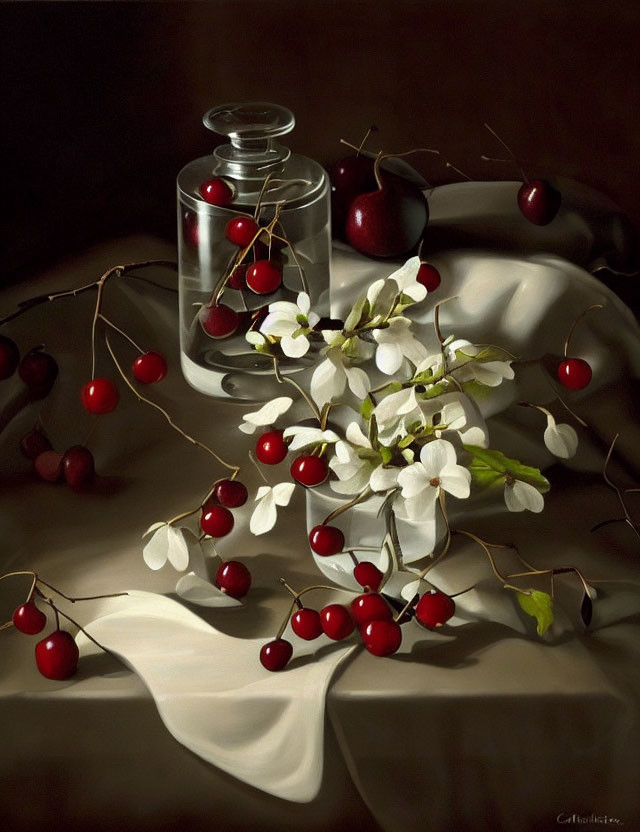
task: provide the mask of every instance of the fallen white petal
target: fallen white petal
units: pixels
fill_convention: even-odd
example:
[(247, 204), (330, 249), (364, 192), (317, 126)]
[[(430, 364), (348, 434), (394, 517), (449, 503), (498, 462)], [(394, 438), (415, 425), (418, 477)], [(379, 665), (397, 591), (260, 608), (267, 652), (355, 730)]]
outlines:
[(256, 536), (270, 531), (275, 525), (277, 518), (277, 511), (273, 491), (270, 487), (267, 493), (259, 499), (258, 503), (250, 519), (250, 531)]
[(274, 501), (277, 506), (288, 506), (295, 489), (295, 483), (284, 483), (284, 482), (275, 485), (272, 490)]

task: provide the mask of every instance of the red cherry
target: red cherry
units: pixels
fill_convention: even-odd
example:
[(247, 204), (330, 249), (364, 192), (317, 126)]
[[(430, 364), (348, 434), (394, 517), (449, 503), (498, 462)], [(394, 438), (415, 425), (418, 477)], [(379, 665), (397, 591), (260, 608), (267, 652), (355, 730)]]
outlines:
[(291, 626), (293, 631), (300, 637), (306, 640), (313, 640), (321, 635), (323, 631), (319, 613), (315, 610), (308, 608), (302, 608), (295, 612), (291, 619)]
[(283, 440), (283, 431), (274, 430), (264, 433), (257, 439), (255, 451), (257, 459), (264, 464), (273, 465), (278, 464), (283, 461), (287, 454), (288, 450), (287, 444)]
[(355, 623), (348, 609), (340, 604), (331, 604), (320, 610), (320, 619), (322, 628), (325, 634), (330, 638), (334, 640), (341, 640), (349, 636), (353, 631), (355, 627)]
[(343, 552), (345, 541), (343, 532), (339, 528), (323, 524), (314, 527), (309, 534), (309, 541), (312, 551), (321, 556), (328, 556)]
[(541, 226), (547, 225), (554, 219), (558, 212), (561, 204), (561, 195), (547, 180), (532, 180), (522, 185), (518, 191), (517, 200), (521, 214), (532, 223)]
[(291, 657), (293, 652), (293, 647), (291, 643), (284, 639), (276, 639), (264, 645), (260, 651), (260, 661), (267, 670), (275, 672), (284, 669)]
[(202, 199), (209, 204), (221, 207), (227, 207), (233, 201), (234, 191), (230, 185), (223, 179), (218, 176), (206, 181), (200, 185), (199, 190)]
[(53, 450), (47, 450), (38, 455), (34, 461), (34, 468), (37, 474), (44, 480), (48, 482), (58, 482), (62, 477), (62, 463), (63, 455)]
[(20, 360), (20, 356), (18, 348), (14, 341), (5, 336), (0, 335), (0, 380), (8, 379), (15, 372)]
[(434, 628), (443, 624), (453, 616), (455, 612), (455, 603), (452, 598), (442, 592), (437, 590), (432, 592), (424, 594), (419, 600), (415, 611), (418, 622), (429, 628)]
[(215, 538), (220, 538), (225, 536), (230, 533), (234, 525), (234, 520), (233, 515), (227, 508), (217, 505), (206, 508), (201, 517), (200, 522), (201, 527), (205, 534)]
[(227, 286), (232, 289), (239, 291), (243, 291), (247, 289), (246, 273), (247, 269), (247, 265), (237, 265), (231, 273), (227, 282)]
[(37, 347), (22, 358), (18, 370), (19, 376), (28, 387), (31, 398), (37, 399), (44, 398), (50, 391), (58, 375), (58, 366), (54, 358)]
[(62, 681), (68, 679), (76, 672), (79, 654), (79, 650), (71, 634), (62, 630), (57, 630), (36, 644), (35, 650), (36, 664), (41, 674), (49, 679)]
[(244, 505), (247, 501), (248, 494), (246, 485), (238, 480), (222, 480), (216, 485), (214, 493), (216, 499), (220, 504), (229, 508), (237, 508)]
[(14, 625), (20, 632), (31, 635), (41, 632), (44, 628), (47, 622), (47, 616), (35, 605), (34, 601), (29, 601), (17, 607), (14, 612), (12, 618)]
[(280, 266), (274, 260), (259, 260), (247, 267), (246, 277), (247, 285), (254, 293), (262, 295), (271, 293), (277, 290), (280, 286), (282, 282), (282, 274)]
[(392, 611), (382, 596), (374, 592), (361, 595), (355, 598), (351, 603), (351, 609), (352, 615), (357, 624), (361, 627), (373, 620), (390, 620), (393, 616)]
[(217, 304), (212, 306), (203, 306), (200, 312), (200, 321), (206, 333), (213, 338), (225, 338), (231, 336), (238, 328), (240, 321), (238, 313), (229, 307), (223, 304)]
[(252, 581), (251, 574), (247, 567), (238, 561), (230, 560), (221, 564), (217, 571), (216, 578), (216, 583), (218, 587), (232, 597), (239, 599), (245, 596), (249, 590)]
[(366, 561), (362, 561), (355, 566), (353, 573), (355, 579), (362, 587), (368, 587), (375, 592), (379, 587), (383, 577), (383, 573), (373, 563)]
[(167, 375), (167, 362), (163, 355), (154, 351), (149, 351), (137, 357), (133, 364), (132, 370), (133, 374), (137, 381), (144, 384), (153, 384), (162, 380)]
[(62, 470), (66, 483), (72, 488), (78, 488), (92, 481), (95, 474), (94, 458), (91, 452), (85, 446), (73, 446), (66, 451), (62, 458)]
[(119, 400), (119, 393), (117, 387), (109, 378), (95, 378), (85, 384), (82, 389), (81, 394), (82, 403), (85, 410), (90, 413), (102, 415), (114, 411), (118, 404)]
[(186, 246), (193, 248), (197, 248), (199, 244), (198, 219), (197, 214), (189, 210), (185, 210), (182, 214), (182, 237)]
[(559, 365), (557, 373), (560, 381), (566, 388), (573, 390), (579, 390), (585, 388), (590, 382), (592, 378), (592, 371), (590, 366), (585, 360), (578, 358), (570, 358), (565, 360)]
[(401, 627), (394, 620), (372, 620), (363, 628), (362, 635), (363, 641), (367, 650), (374, 655), (379, 656), (387, 656), (396, 652), (400, 646), (402, 639)]
[(229, 241), (241, 248), (245, 248), (251, 244), (259, 230), (258, 224), (252, 217), (243, 215), (230, 219), (227, 223), (225, 229), (225, 235)]
[(290, 468), (291, 477), (301, 484), (310, 487), (316, 486), (325, 481), (328, 475), (329, 471), (326, 461), (322, 458), (310, 455), (304, 455), (295, 459)]
[(421, 262), (418, 271), (416, 278), (417, 282), (421, 284), (426, 288), (428, 292), (433, 292), (440, 286), (441, 278), (439, 271), (431, 264), (426, 262)]
[(33, 461), (42, 453), (53, 448), (47, 436), (39, 428), (35, 428), (20, 439), (20, 450), (25, 457)]

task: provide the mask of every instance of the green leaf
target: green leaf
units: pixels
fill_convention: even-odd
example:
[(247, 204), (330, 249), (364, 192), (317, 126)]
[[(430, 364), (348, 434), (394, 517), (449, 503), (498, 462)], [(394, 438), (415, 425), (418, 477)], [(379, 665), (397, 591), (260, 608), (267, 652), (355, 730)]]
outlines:
[(409, 433), (399, 441), (398, 446), (401, 450), (407, 447), (415, 440), (415, 436), (411, 433)]
[(524, 465), (519, 461), (506, 457), (502, 452), (471, 445), (464, 445), (465, 449), (472, 454), (473, 460), (469, 466), (474, 482), (478, 485), (483, 487), (504, 482), (509, 477), (526, 482), (532, 485), (542, 493), (546, 493), (549, 489), (549, 481), (535, 468)]
[(385, 465), (391, 461), (393, 457), (393, 452), (390, 448), (380, 445), (380, 455), (382, 460), (382, 464)]
[(482, 348), (478, 354), (474, 356), (472, 356), (474, 361), (482, 363), (497, 361), (511, 361), (515, 360), (515, 356), (500, 347), (489, 345)]
[(359, 411), (363, 418), (368, 421), (375, 407), (374, 403), (368, 394), (360, 406)]
[(531, 590), (529, 595), (522, 592), (517, 593), (518, 601), (523, 611), (537, 620), (537, 632), (540, 636), (544, 635), (554, 621), (553, 604), (553, 600), (549, 594), (541, 591)]
[(369, 421), (368, 438), (371, 445), (375, 447), (378, 437), (378, 429), (376, 417), (372, 414)]
[(344, 331), (349, 332), (355, 329), (362, 319), (365, 307), (365, 303), (368, 307), (368, 302), (365, 294), (354, 305), (348, 315), (344, 325)]

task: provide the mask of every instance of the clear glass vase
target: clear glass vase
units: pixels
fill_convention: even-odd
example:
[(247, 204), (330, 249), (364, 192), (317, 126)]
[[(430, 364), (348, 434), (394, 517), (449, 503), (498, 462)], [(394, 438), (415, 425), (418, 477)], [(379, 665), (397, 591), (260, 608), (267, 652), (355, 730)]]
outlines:
[[(294, 128), (294, 115), (284, 107), (263, 103), (221, 105), (208, 112), (202, 120), (209, 129), (231, 140), (217, 147), (212, 155), (190, 162), (177, 177), (181, 365), (187, 381), (198, 390), (209, 395), (251, 402), (267, 401), (277, 388), (271, 359), (252, 350), (244, 335), (248, 329), (256, 326), (270, 303), (283, 300), (295, 301), (300, 291), (307, 291), (315, 311), (322, 316), (329, 313), (330, 228), (328, 175), (318, 163), (290, 152), (275, 139)], [(243, 282), (242, 270), (267, 259), (281, 273), (281, 283), (275, 291), (256, 293)], [(225, 233), (230, 219), (250, 216), (263, 228), (271, 228), (273, 233), (262, 233), (248, 251), (228, 239)], [(212, 306), (229, 308), (233, 313), (226, 313), (237, 325), (231, 333), (213, 337), (202, 323)], [(284, 374), (302, 370), (315, 360), (312, 353), (303, 359), (281, 359), (280, 368)], [(213, 180), (224, 190), (222, 199), (208, 193), (205, 185)], [(233, 271), (239, 279), (228, 281)]]

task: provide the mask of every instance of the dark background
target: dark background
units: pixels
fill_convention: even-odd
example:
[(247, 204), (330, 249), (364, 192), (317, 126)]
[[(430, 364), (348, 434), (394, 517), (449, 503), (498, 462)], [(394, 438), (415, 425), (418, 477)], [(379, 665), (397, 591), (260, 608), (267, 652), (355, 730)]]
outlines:
[[(185, 163), (212, 150), (214, 139), (201, 124), (202, 114), (215, 104), (233, 100), (271, 100), (289, 106), (297, 115), (297, 128), (287, 141), (294, 150), (326, 163), (341, 155), (340, 136), (357, 142), (370, 123), (380, 126), (378, 145), (391, 152), (430, 145), (474, 179), (513, 179), (514, 168), (480, 161), (481, 153), (501, 155), (500, 148), (482, 125), (486, 120), (508, 141), (530, 176), (567, 175), (604, 191), (640, 226), (640, 57), (640, 4), (635, 0), (338, 0), (213, 0), (209, 2), (4, 3), (0, 4), (3, 201), (1, 236), (3, 283), (18, 280), (90, 243), (132, 231), (156, 232), (173, 239), (175, 220), (175, 175)], [(415, 156), (415, 164), (433, 184), (457, 179), (437, 157)]]

